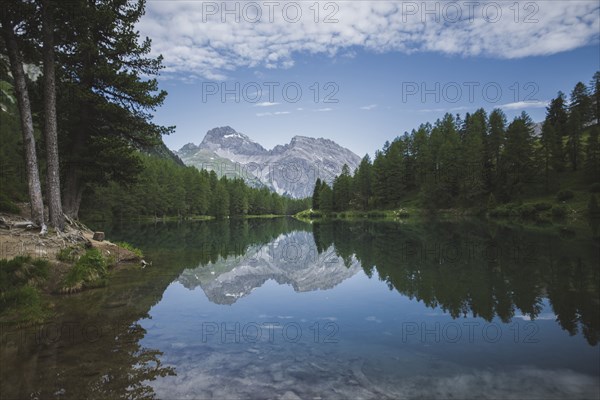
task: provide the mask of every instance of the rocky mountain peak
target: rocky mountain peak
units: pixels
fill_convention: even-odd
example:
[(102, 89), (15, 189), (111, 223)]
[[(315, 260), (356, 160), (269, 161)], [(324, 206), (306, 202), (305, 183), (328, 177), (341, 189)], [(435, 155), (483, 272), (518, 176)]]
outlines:
[(254, 184), (258, 183), (280, 194), (298, 198), (309, 197), (312, 193), (317, 177), (329, 181), (341, 173), (342, 165), (347, 164), (352, 172), (357, 167), (361, 159), (351, 151), (328, 139), (303, 136), (294, 136), (289, 143), (275, 146), (272, 150), (267, 150), (244, 134), (228, 126), (209, 129), (199, 147), (192, 144), (185, 145), (178, 153), (186, 165), (194, 165), (201, 169), (208, 165), (217, 169), (217, 174), (243, 172), (243, 178)]
[(186, 156), (196, 154), (194, 153), (198, 151), (199, 147), (193, 143), (187, 143), (187, 144), (180, 148), (178, 152), (176, 152), (182, 156)]
[(211, 129), (206, 134), (199, 148), (206, 149), (214, 151), (219, 150), (229, 151), (236, 154), (242, 154), (253, 155), (266, 152), (266, 150), (259, 144), (253, 141), (246, 135), (237, 131), (229, 126), (224, 126)]

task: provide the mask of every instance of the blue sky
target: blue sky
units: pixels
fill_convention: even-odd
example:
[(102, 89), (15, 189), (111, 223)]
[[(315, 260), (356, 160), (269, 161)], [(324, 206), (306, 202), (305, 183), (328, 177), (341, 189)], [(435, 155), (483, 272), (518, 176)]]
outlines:
[[(381, 148), (384, 142), (427, 121), (434, 121), (446, 112), (463, 114), (481, 107), (490, 111), (497, 106), (503, 108), (509, 118), (527, 110), (536, 122), (544, 119), (545, 104), (561, 90), (568, 94), (577, 81), (589, 82), (595, 71), (600, 70), (600, 4), (597, 0), (577, 2), (500, 2), (470, 7), (467, 2), (448, 3), (444, 2), (418, 2), (228, 2), (226, 11), (221, 2), (172, 2), (150, 1), (140, 25), (141, 33), (153, 38), (153, 54), (163, 54), (166, 67), (160, 79), (161, 87), (170, 92), (165, 105), (156, 112), (157, 123), (177, 126), (176, 132), (164, 140), (169, 148), (176, 149), (189, 142), (199, 143), (208, 129), (228, 124), (268, 148), (288, 142), (295, 135), (331, 138), (361, 156)], [(328, 15), (332, 16), (327, 24), (322, 20)], [(317, 8), (319, 21), (315, 22)]]

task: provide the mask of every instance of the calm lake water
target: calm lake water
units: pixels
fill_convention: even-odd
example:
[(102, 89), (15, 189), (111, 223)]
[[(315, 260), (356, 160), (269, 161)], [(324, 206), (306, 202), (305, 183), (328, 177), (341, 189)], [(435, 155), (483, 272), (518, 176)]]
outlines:
[(3, 326), (0, 351), (1, 399), (38, 398), (287, 399), (483, 398), (500, 399), (600, 398), (600, 301), (600, 246), (587, 233), (553, 230), (549, 232), (471, 222), (433, 222), (421, 223), (343, 222), (307, 224), (287, 219), (145, 224), (104, 227), (111, 240), (126, 240), (143, 249), (152, 267), (114, 272), (108, 287), (54, 300), (57, 317), (54, 323), (20, 330)]

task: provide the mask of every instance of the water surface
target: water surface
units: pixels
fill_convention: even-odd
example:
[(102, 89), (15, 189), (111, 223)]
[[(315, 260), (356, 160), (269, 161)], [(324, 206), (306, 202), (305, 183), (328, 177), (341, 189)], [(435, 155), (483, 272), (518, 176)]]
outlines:
[(470, 222), (432, 222), (416, 224), (361, 222), (303, 223), (289, 219), (197, 222), (115, 226), (107, 230), (110, 238), (129, 241), (142, 248), (153, 265), (142, 270), (116, 271), (109, 286), (56, 300), (57, 321), (42, 327), (3, 328), (1, 354), (1, 398), (110, 398), (219, 399), (250, 398), (293, 399), (478, 398), (599, 398), (600, 350), (599, 245), (584, 233), (539, 231)]

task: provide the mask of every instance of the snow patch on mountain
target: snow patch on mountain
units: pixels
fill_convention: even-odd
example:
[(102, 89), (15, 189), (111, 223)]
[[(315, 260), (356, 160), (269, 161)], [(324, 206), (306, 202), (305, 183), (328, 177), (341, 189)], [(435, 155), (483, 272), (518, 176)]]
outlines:
[(347, 164), (351, 171), (357, 168), (360, 161), (360, 157), (329, 139), (294, 136), (288, 144), (278, 145), (269, 151), (245, 135), (228, 126), (211, 129), (207, 133), (199, 146), (189, 142), (176, 153), (186, 165), (192, 165), (202, 169), (212, 169), (221, 176), (239, 176), (254, 186), (265, 186), (278, 193), (296, 198), (311, 196), (317, 177), (330, 183), (341, 172), (343, 165)]

